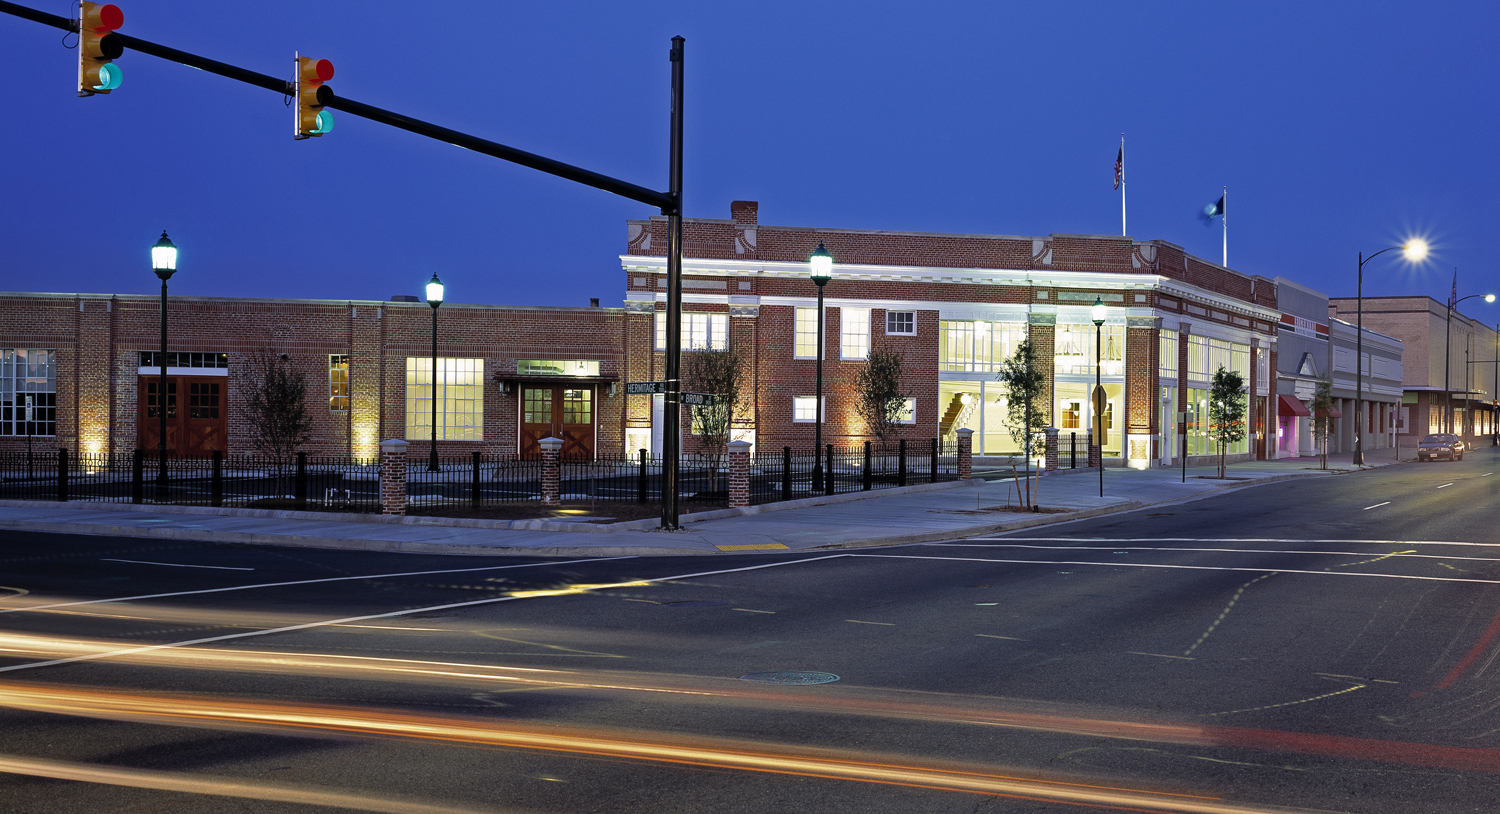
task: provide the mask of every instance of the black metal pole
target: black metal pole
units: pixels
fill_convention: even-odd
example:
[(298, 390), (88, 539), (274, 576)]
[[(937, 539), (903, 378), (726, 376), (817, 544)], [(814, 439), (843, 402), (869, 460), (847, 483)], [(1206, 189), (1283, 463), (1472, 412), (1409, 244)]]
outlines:
[(1098, 395), (1097, 414), (1095, 418), (1096, 434), (1097, 443), (1100, 448), (1099, 471), (1099, 495), (1103, 498), (1104, 490), (1103, 465), (1104, 417), (1104, 408), (1106, 400), (1102, 388), (1101, 372), (1102, 368), (1102, 324), (1096, 321), (1096, 355), (1095, 359), (1096, 377), (1096, 391)]
[(815, 419), (814, 466), (812, 476), (812, 492), (822, 491), (824, 471), (818, 451), (822, 450), (821, 429), (823, 420), (822, 367), (824, 348), (824, 285), (827, 279), (815, 278), (814, 281), (817, 285), (817, 319), (815, 406)]
[(1444, 432), (1452, 433), (1452, 424), (1451, 397), (1449, 373), (1451, 368), (1451, 320), (1454, 304), (1450, 299), (1447, 311), (1447, 318), (1445, 328), (1445, 335), (1444, 416)]
[(684, 37), (677, 36), (672, 38), (671, 61), (671, 93), (668, 206), (664, 208), (668, 221), (665, 375), (667, 390), (664, 396), (663, 481), (661, 528), (671, 530), (679, 529), (680, 402), (682, 231), (683, 102)]
[(1363, 465), (1361, 414), (1362, 410), (1362, 340), (1363, 336), (1362, 325), (1362, 270), (1365, 259), (1360, 251), (1357, 278), (1357, 329), (1355, 366), (1356, 370), (1356, 401), (1353, 419), (1354, 445), (1352, 460), (1353, 465)]
[(167, 340), (168, 336), (167, 313), (168, 286), (167, 280), (163, 277), (161, 292), (160, 325), (160, 352), (159, 363), (160, 375), (158, 393), (159, 435), (158, 447), (159, 469), (157, 483), (157, 496), (159, 501), (167, 499), (168, 492), (167, 452), (166, 447), (168, 401), (167, 392)]
[(436, 446), (438, 430), (437, 420), (438, 388), (437, 324), (437, 316), (440, 303), (430, 303), (432, 307), (432, 374), (430, 451), (428, 471), (433, 472), (439, 471), (438, 455)]
[(1492, 446), (1500, 446), (1500, 322), (1497, 322), (1495, 330), (1495, 346), (1493, 357), (1495, 367), (1492, 379), (1492, 412), (1491, 417), (1492, 439)]

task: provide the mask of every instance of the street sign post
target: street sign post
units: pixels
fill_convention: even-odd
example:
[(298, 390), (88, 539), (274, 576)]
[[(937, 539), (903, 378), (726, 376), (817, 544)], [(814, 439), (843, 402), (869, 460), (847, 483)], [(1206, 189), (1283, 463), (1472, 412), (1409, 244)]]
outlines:
[(668, 392), (668, 381), (646, 381), (644, 382), (630, 382), (626, 383), (626, 395), (654, 394), (664, 394)]

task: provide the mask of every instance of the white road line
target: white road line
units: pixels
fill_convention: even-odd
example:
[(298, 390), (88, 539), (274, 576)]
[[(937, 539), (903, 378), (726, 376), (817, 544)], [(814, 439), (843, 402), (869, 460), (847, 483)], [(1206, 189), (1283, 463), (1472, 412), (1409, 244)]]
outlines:
[(1390, 505), (1390, 500), (1385, 502), (1380, 503), (1370, 506), (1366, 507), (1362, 510), (1366, 511), (1386, 505)]
[(112, 562), (153, 565), (171, 567), (193, 568), (222, 570), (251, 571), (255, 570), (254, 568), (242, 567), (234, 567), (203, 565), (196, 565), (133, 560), (123, 559), (101, 558), (100, 562)]
[[(1373, 552), (1303, 550), (1283, 549), (1190, 548), (1182, 547), (1129, 547), (1111, 546), (1043, 546), (1014, 544), (978, 546), (967, 546), (956, 544), (951, 547), (974, 547), (992, 549), (1000, 548), (1056, 551), (1114, 551), (1118, 553), (1133, 551), (1156, 552), (1186, 552), (1199, 553), (1328, 555), (1339, 556), (1368, 556)], [(1445, 560), (1462, 560), (1486, 562), (1500, 562), (1500, 557), (1472, 557), (1394, 552), (1382, 555), (1386, 558), (1396, 558), (1400, 557)], [(975, 603), (980, 604), (996, 604), (992, 603)]]
[(1450, 482), (1436, 487), (1438, 489), (1445, 488), (1449, 486), (1454, 485), (1454, 482)]
[(460, 573), (466, 573), (589, 562), (598, 562), (630, 558), (630, 556), (620, 556), (564, 561), (552, 561), (526, 564), (475, 568), (389, 573), (278, 582), (185, 591), (66, 602), (15, 608), (0, 608), (0, 614), (35, 611), (83, 605), (126, 602), (191, 595), (335, 582)]
[[(526, 599), (541, 598), (537, 596), (510, 596), (497, 597), (382, 613), (305, 623), (264, 630), (243, 632), (163, 644), (143, 646), (86, 655), (6, 666), (0, 666), (0, 673), (17, 671), (77, 662), (98, 660), (119, 656), (261, 636), (380, 619), (387, 619), (422, 613)], [(814, 561), (855, 556), (848, 554), (837, 554), (747, 567), (630, 581), (622, 584), (637, 585), (641, 583), (668, 582), (704, 576), (718, 575)]]
[(1411, 580), (1500, 585), (1500, 580), (1456, 578), (1341, 571), (1315, 571), (1285, 568), (1210, 566), (1110, 562), (1019, 560), (980, 558), (952, 558), (909, 555), (851, 554), (852, 557), (932, 560), (949, 560), (959, 562), (983, 562), (1007, 564), (1040, 565), (1095, 566), (1109, 568), (1149, 568), (1261, 573), (1300, 574), (1326, 576), (1357, 576)]
[[(991, 540), (999, 542), (1025, 541), (1029, 542), (1124, 543), (1149, 543), (1172, 542), (1205, 543), (1252, 543), (1349, 544), (1404, 545), (1467, 546), (1500, 548), (1500, 543), (1476, 543), (1470, 542), (1377, 539), (1287, 538), (1228, 538), (1164, 537), (1129, 538), (1089, 537), (1008, 537), (981, 537), (965, 538), (972, 540)], [(925, 546), (964, 546), (969, 544), (942, 542), (918, 544)]]

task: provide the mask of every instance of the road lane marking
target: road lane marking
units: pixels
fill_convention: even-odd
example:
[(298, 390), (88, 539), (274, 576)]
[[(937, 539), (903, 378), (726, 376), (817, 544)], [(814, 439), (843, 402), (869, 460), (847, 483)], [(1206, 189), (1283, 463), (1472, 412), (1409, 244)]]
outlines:
[(1391, 684), (1397, 684), (1401, 683), (1397, 681), (1368, 678), (1338, 674), (1332, 674), (1320, 672), (1315, 672), (1314, 675), (1332, 678), (1347, 679), (1353, 680), (1357, 682), (1363, 681), (1365, 682)]
[(1369, 572), (1317, 571), (1284, 568), (1212, 566), (1110, 562), (1025, 560), (880, 554), (849, 554), (850, 557), (899, 559), (942, 560), (1027, 565), (1049, 565), (1094, 566), (1113, 569), (1130, 568), (1155, 568), (1162, 569), (1262, 573), (1301, 574), (1305, 575), (1367, 577), (1427, 581), (1500, 585), (1500, 580), (1387, 574)]
[(1127, 654), (1131, 654), (1164, 658), (1182, 660), (1196, 660), (1192, 657), (1188, 656), (1182, 656), (1134, 651), (1127, 651)]
[(140, 561), (124, 559), (101, 558), (100, 562), (112, 562), (153, 565), (172, 567), (193, 568), (223, 570), (248, 571), (254, 571), (254, 568), (242, 567), (234, 567), (203, 565), (196, 565), (147, 561)]
[(1264, 574), (1241, 585), (1218, 616), (1203, 633), (1182, 655), (1187, 657), (1203, 643), (1225, 619), (1247, 589), (1255, 583), (1276, 575), (1274, 572), (1269, 574)]
[[(1015, 549), (1057, 551), (1110, 551), (1114, 553), (1126, 553), (1134, 551), (1179, 553), (1284, 554), (1350, 556), (1367, 556), (1369, 552), (1275, 549), (1196, 548), (1176, 547), (1130, 547), (1124, 552), (1116, 550), (1116, 546), (1101, 547), (1097, 546), (1042, 546), (1011, 544), (978, 546), (961, 544), (942, 544), (951, 547), (969, 547), (989, 549)], [(1462, 556), (1421, 554), (1411, 551), (1386, 553), (1378, 558), (1402, 557), (1445, 560), (1452, 559), (1485, 562), (1500, 562), (1500, 557), (1466, 557)], [(1132, 563), (1118, 563), (1125, 566)]]
[[(978, 536), (964, 539), (983, 541), (991, 540), (1004, 543), (1016, 542), (1139, 543), (1185, 542), (1196, 543), (1272, 543), (1408, 545), (1463, 546), (1500, 548), (1500, 543), (1480, 543), (1456, 541), (1368, 539), (1306, 538), (1219, 538), (1173, 537), (1120, 538), (1100, 537), (1021, 537)], [(986, 547), (973, 544), (942, 541), (914, 545), (923, 546)]]
[(754, 544), (732, 545), (716, 545), (716, 548), (725, 551), (767, 550), (788, 549), (788, 545), (777, 543), (770, 544)]
[[(388, 619), (423, 613), (533, 598), (537, 596), (506, 595), (426, 607), (297, 624), (276, 628), (242, 632), (162, 644), (141, 646), (105, 652), (0, 667), (0, 673), (156, 651), (323, 627), (336, 626), (381, 619)], [(744, 567), (662, 577), (615, 584), (621, 586), (675, 581), (700, 577), (726, 574), (854, 556), (849, 554), (836, 554), (824, 556)], [(554, 595), (549, 592), (541, 596)]]
[(846, 619), (845, 622), (871, 625), (894, 626), (894, 623), (884, 623), (850, 619)]
[(0, 614), (44, 610), (82, 605), (139, 601), (143, 600), (264, 588), (316, 584), (343, 581), (350, 581), (457, 573), (464, 573), (592, 562), (599, 562), (630, 558), (630, 556), (612, 557), (533, 563), (475, 568), (405, 572), (311, 579), (215, 588), (90, 600), (73, 601), (14, 608), (0, 608)]
[(1272, 709), (1307, 703), (1345, 694), (1365, 688), (1366, 684), (1358, 684), (1341, 690), (1304, 699), (1257, 707), (1213, 713), (1209, 713), (1204, 717), (1211, 717)]
[(1370, 506), (1366, 507), (1362, 510), (1366, 511), (1386, 505), (1390, 505), (1390, 500), (1385, 502), (1380, 503)]
[(1438, 489), (1445, 488), (1449, 486), (1454, 485), (1454, 482), (1450, 482), (1436, 487)]
[(997, 635), (979, 633), (974, 636), (1017, 641), (1029, 641), (1029, 640), (1021, 638)]
[(775, 614), (776, 612), (761, 610), (738, 608), (734, 608), (731, 610), (738, 611), (755, 613), (766, 614)]

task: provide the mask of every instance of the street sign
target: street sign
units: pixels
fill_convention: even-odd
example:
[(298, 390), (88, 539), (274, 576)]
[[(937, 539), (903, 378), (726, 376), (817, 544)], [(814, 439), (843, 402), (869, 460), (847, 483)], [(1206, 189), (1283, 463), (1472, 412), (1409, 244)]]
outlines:
[(682, 392), (680, 396), (681, 403), (696, 406), (716, 406), (718, 401), (716, 395), (690, 392)]
[(645, 394), (663, 394), (668, 392), (668, 382), (664, 381), (648, 381), (644, 382), (626, 382), (626, 394), (630, 395)]

